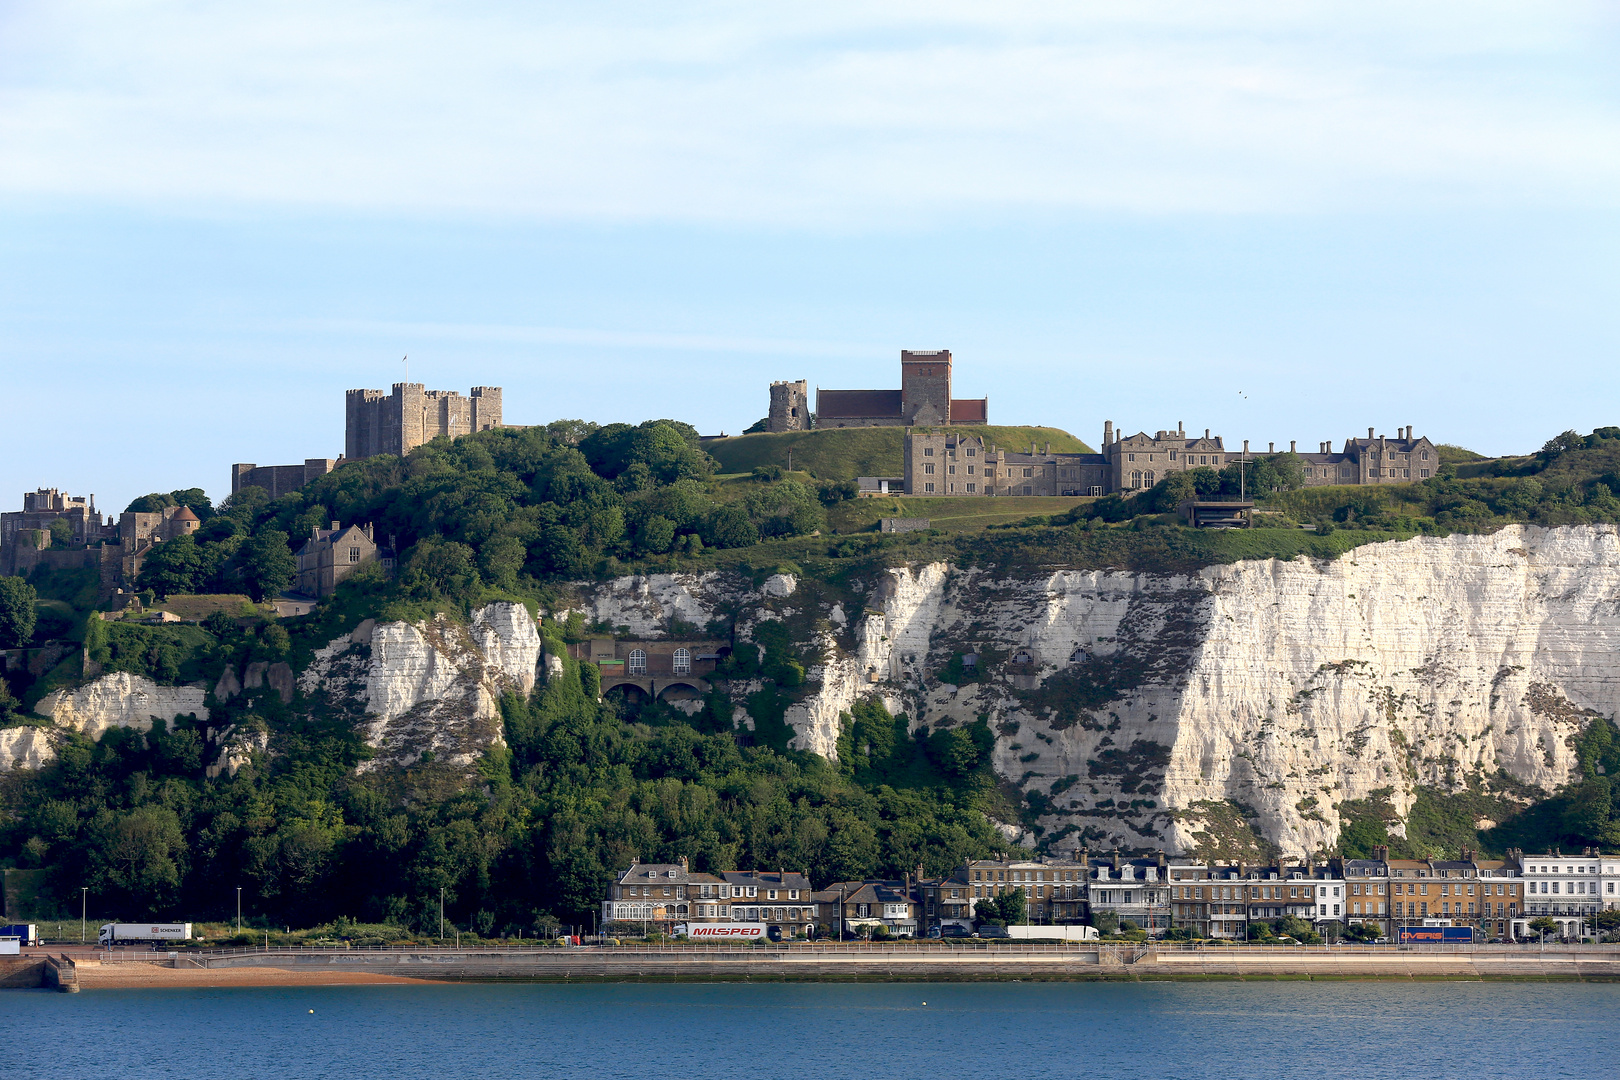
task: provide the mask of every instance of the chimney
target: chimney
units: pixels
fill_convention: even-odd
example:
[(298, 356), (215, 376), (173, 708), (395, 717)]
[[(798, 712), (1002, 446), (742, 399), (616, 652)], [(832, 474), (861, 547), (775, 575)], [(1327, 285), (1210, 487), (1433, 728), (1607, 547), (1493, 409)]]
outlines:
[(1210, 429), (1206, 428), (1205, 430), (1204, 439), (1207, 440), (1210, 438)]
[(1249, 449), (1249, 440), (1245, 439), (1243, 442), (1243, 453), (1248, 455)]
[(1406, 440), (1411, 441), (1413, 437), (1413, 426), (1409, 424), (1406, 428)]
[(341, 527), (340, 521), (331, 521), (331, 530), (336, 533)]
[(1120, 866), (1120, 853), (1117, 846), (1112, 850), (1111, 861), (1113, 869), (1118, 870)]
[(1051, 445), (1049, 441), (1045, 445), (1045, 452), (1046, 456), (1051, 456)]
[(1178, 437), (1184, 436), (1184, 422), (1179, 420), (1178, 419), (1177, 433)]
[(684, 855), (680, 857), (680, 865), (683, 872), (685, 872), (689, 870), (688, 858)]
[(1103, 439), (1103, 443), (1105, 448), (1113, 442), (1113, 421), (1105, 421)]
[(1290, 440), (1290, 453), (1294, 453), (1297, 452), (1296, 440)]
[(1367, 439), (1370, 441), (1374, 438), (1374, 428), (1369, 426)]
[(1268, 442), (1268, 453), (1275, 453), (1275, 442)]

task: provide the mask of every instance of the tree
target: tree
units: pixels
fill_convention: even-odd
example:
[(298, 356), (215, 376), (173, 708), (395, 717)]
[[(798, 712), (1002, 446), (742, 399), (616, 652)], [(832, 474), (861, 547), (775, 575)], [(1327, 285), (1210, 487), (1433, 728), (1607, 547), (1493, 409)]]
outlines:
[(53, 547), (62, 548), (68, 547), (74, 539), (74, 530), (71, 522), (61, 517), (50, 522), (49, 530)]
[(243, 576), (251, 596), (257, 603), (280, 593), (292, 581), (297, 569), (296, 560), (289, 547), (287, 533), (274, 529), (266, 529), (249, 538), (239, 550)]
[(181, 536), (152, 546), (144, 559), (137, 582), (139, 589), (150, 589), (160, 597), (193, 592), (202, 570), (204, 561), (202, 552), (192, 536)]
[(31, 639), (35, 630), (37, 593), (22, 577), (0, 577), (0, 648), (16, 648), (25, 647)]
[(1550, 933), (1558, 933), (1559, 925), (1556, 920), (1546, 916), (1541, 916), (1531, 921), (1528, 925), (1529, 929), (1543, 935)]
[(982, 922), (992, 925), (1020, 925), (1028, 923), (1027, 900), (1024, 889), (1020, 887), (976, 902), (975, 911)]

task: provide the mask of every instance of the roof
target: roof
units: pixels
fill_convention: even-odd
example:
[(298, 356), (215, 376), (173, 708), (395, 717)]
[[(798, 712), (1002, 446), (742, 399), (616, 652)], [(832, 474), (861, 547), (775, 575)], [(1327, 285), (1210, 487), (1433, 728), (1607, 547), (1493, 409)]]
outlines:
[(181, 506), (173, 516), (171, 520), (184, 521), (198, 521), (200, 520), (194, 512), (187, 506)]
[(887, 418), (900, 419), (902, 415), (902, 398), (900, 390), (817, 390), (817, 417), (846, 418)]
[(809, 891), (811, 887), (809, 880), (804, 874), (795, 872), (755, 870), (751, 871), (721, 871), (719, 877), (730, 884), (758, 884), (775, 885), (779, 887)]
[(692, 875), (683, 864), (634, 863), (618, 875), (618, 883), (649, 881), (684, 883), (707, 877), (710, 881), (719, 880), (705, 875)]
[(952, 423), (987, 424), (987, 398), (983, 399), (951, 399), (949, 405), (949, 418)]

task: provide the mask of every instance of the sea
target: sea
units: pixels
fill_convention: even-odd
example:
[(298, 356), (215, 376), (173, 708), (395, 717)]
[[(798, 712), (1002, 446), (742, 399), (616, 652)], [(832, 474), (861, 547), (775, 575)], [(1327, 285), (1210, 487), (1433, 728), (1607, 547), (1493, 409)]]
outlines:
[(447, 984), (248, 988), (5, 992), (0, 1076), (11, 1078), (256, 1078), (298, 1080), (321, 1078), (635, 1078), (639, 1080), (887, 1080), (961, 1080), (1063, 1077), (1211, 1080), (1430, 1077), (1601, 1080), (1620, 1068), (1620, 984), (1303, 981), (1202, 983), (698, 984)]

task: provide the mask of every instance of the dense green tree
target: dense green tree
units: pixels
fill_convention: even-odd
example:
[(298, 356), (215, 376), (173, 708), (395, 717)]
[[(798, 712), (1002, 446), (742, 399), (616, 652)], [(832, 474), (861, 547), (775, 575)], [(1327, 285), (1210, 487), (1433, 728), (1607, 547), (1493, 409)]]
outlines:
[(33, 636), (36, 624), (36, 605), (38, 597), (35, 588), (21, 577), (0, 577), (0, 648), (18, 648), (26, 646)]
[(291, 582), (297, 570), (297, 562), (288, 545), (288, 534), (276, 529), (263, 529), (243, 543), (240, 549), (243, 579), (250, 595), (257, 602), (276, 596)]
[(161, 598), (174, 594), (194, 592), (203, 574), (204, 556), (202, 548), (192, 536), (180, 536), (153, 546), (145, 556), (137, 582), (137, 587), (143, 590), (150, 589)]

